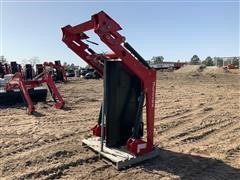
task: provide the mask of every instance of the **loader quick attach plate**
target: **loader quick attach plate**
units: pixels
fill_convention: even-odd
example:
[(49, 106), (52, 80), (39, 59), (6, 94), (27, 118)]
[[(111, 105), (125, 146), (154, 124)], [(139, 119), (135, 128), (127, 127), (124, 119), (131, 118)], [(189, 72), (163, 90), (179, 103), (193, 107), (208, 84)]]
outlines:
[[(13, 105), (21, 103), (24, 103), (24, 98), (23, 98), (21, 93), (20, 90), (17, 89), (12, 91), (7, 92), (4, 90), (0, 90), (0, 106), (6, 106)], [(28, 91), (33, 102), (42, 102), (46, 101), (47, 95), (47, 88), (43, 87), (38, 87)]]
[(114, 164), (116, 169), (120, 170), (126, 168), (140, 163), (144, 161), (152, 159), (160, 155), (160, 152), (158, 147), (153, 147), (152, 151), (141, 156), (135, 156), (135, 155), (128, 152), (124, 146), (123, 146), (119, 148), (110, 148), (106, 147), (105, 141), (103, 146), (103, 150), (101, 153), (101, 138), (99, 137), (95, 137), (93, 138), (85, 139), (82, 141), (83, 145), (84, 145), (90, 148), (94, 151), (100, 154), (101, 156), (110, 161)]

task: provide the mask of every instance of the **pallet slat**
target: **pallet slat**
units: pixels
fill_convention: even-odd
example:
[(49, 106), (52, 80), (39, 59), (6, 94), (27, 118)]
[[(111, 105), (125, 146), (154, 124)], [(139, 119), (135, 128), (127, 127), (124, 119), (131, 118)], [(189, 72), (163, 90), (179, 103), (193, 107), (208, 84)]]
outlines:
[(115, 166), (118, 170), (134, 165), (153, 158), (159, 156), (160, 154), (160, 152), (158, 148), (156, 147), (154, 147), (152, 151), (142, 156), (136, 156), (128, 152), (127, 151), (124, 146), (118, 149), (114, 148), (109, 148), (105, 146), (105, 144), (104, 142), (103, 152), (101, 152), (101, 140), (99, 137), (95, 137), (93, 138), (85, 139), (81, 142), (85, 145), (90, 148), (94, 151), (98, 153), (107, 159), (114, 163)]

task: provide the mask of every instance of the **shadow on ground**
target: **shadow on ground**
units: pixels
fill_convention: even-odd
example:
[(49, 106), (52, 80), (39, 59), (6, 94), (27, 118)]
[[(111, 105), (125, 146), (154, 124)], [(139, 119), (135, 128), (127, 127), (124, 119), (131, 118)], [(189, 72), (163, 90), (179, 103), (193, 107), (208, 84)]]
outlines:
[(47, 116), (45, 114), (35, 111), (32, 113), (33, 116), (38, 117), (42, 117)]
[(67, 111), (71, 111), (73, 109), (70, 107), (64, 106), (62, 109), (62, 110)]
[(240, 169), (235, 168), (231, 166), (220, 160), (209, 158), (193, 155), (180, 153), (161, 149), (160, 152), (160, 156), (145, 163), (142, 166), (145, 170), (154, 172), (159, 171), (165, 171), (174, 175), (178, 176), (182, 179), (199, 179), (203, 180), (216, 179), (223, 179), (240, 180)]

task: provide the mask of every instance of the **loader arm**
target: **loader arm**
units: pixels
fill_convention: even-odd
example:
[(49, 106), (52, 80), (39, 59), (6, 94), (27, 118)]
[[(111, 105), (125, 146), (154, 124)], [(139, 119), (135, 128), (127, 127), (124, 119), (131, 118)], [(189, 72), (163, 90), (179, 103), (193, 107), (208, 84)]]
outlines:
[(21, 73), (19, 72), (18, 72), (14, 75), (12, 79), (9, 80), (5, 87), (6, 91), (9, 91), (13, 89), (20, 89), (22, 95), (27, 104), (27, 114), (32, 114), (34, 110), (34, 108), (32, 100), (29, 94), (29, 90), (42, 85), (42, 84), (46, 83), (48, 87), (55, 102), (54, 108), (59, 109), (63, 108), (63, 107), (65, 103), (61, 96), (52, 79), (51, 75), (46, 71), (44, 71), (32, 80), (24, 80)]
[(33, 103), (30, 96), (28, 92), (28, 89), (25, 83), (24, 84), (24, 79), (22, 78), (22, 74), (19, 72), (17, 72), (13, 77), (6, 85), (5, 87), (6, 91), (9, 91), (13, 89), (20, 89), (22, 95), (27, 104), (27, 114), (33, 114), (31, 113), (35, 110), (34, 109)]
[[(102, 11), (91, 17), (91, 20), (75, 26), (68, 25), (62, 28), (63, 36), (62, 40), (66, 45), (78, 55), (88, 64), (98, 71), (101, 76), (103, 76), (103, 65), (101, 62), (101, 58), (117, 59), (121, 59), (123, 63), (125, 68), (130, 72), (138, 77), (141, 81), (142, 86), (142, 90), (146, 99), (147, 139), (147, 143), (146, 152), (151, 150), (153, 146), (154, 122), (155, 97), (156, 81), (156, 71), (147, 64), (146, 62), (133, 48), (119, 32), (122, 29), (119, 24), (104, 12)], [(99, 36), (100, 40), (110, 48), (111, 52), (98, 54), (89, 47), (89, 45), (84, 42), (88, 37), (84, 32), (89, 30), (92, 30)], [(139, 143), (136, 139), (129, 139), (128, 143), (130, 151), (137, 152), (133, 149), (137, 147), (130, 144)]]

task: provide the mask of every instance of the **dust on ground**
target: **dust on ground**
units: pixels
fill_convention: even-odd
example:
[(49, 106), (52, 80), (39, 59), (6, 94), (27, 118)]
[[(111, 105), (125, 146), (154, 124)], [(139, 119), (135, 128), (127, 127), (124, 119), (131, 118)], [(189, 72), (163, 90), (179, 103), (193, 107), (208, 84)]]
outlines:
[(66, 101), (66, 107), (62, 110), (57, 110), (52, 107), (54, 103), (49, 99), (47, 103), (37, 103), (35, 115), (30, 116), (26, 115), (24, 107), (18, 106), (0, 109), (0, 144), (1, 148), (0, 157), (0, 179), (54, 179), (58, 178), (65, 179), (168, 179), (240, 179), (240, 116), (239, 112), (240, 96), (240, 74), (228, 73), (195, 73), (158, 73), (155, 118), (155, 143), (161, 150), (160, 156), (154, 159), (122, 171), (118, 171), (110, 164), (99, 159), (97, 154), (83, 147), (81, 140), (91, 136), (90, 129), (96, 124), (102, 97), (102, 80), (71, 79), (67, 84), (58, 84), (61, 93)]

